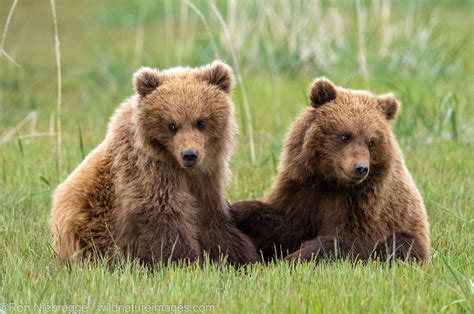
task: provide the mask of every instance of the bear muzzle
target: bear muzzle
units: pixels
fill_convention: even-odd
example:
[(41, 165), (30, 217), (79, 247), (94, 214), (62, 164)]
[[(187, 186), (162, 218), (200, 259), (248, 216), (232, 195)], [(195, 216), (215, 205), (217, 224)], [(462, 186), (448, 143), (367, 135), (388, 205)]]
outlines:
[(369, 171), (369, 165), (365, 163), (355, 163), (353, 168), (354, 172), (355, 179), (362, 179), (366, 177)]
[(192, 168), (196, 165), (198, 160), (198, 156), (199, 152), (195, 149), (186, 149), (181, 152), (181, 156), (182, 160), (184, 166), (188, 168)]

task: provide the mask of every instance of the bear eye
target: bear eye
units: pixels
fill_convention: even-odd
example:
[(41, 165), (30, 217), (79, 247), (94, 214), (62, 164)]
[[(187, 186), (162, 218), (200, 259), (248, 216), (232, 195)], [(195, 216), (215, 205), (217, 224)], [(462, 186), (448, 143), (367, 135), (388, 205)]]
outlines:
[(170, 123), (168, 126), (169, 130), (173, 132), (176, 132), (177, 128), (176, 124), (174, 123)]
[(204, 129), (205, 125), (205, 121), (203, 120), (198, 120), (196, 124), (196, 127), (199, 129)]
[(340, 139), (343, 143), (346, 143), (350, 141), (351, 139), (351, 135), (349, 134), (345, 134), (341, 136)]
[(374, 142), (372, 139), (370, 142), (369, 140), (368, 147), (370, 148), (374, 146)]

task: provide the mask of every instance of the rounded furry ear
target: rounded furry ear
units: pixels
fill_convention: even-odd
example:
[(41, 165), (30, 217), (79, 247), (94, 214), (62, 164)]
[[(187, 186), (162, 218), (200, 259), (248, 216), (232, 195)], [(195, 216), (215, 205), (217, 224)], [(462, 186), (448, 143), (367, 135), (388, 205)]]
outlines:
[(311, 105), (315, 108), (319, 107), (324, 104), (335, 99), (337, 93), (336, 88), (332, 82), (326, 78), (322, 77), (314, 80), (309, 90), (309, 96), (311, 103)]
[(136, 71), (133, 77), (133, 81), (136, 93), (143, 97), (149, 94), (153, 91), (162, 83), (161, 78), (158, 71), (154, 69), (147, 67), (142, 67), (137, 71)]
[(203, 67), (199, 69), (198, 76), (201, 79), (209, 83), (210, 84), (215, 85), (226, 93), (230, 93), (232, 88), (233, 82), (233, 72), (230, 66), (221, 61), (217, 60), (210, 64)]
[(400, 107), (400, 103), (395, 98), (393, 94), (391, 93), (387, 93), (389, 94), (385, 94), (378, 97), (378, 105), (382, 113), (383, 113), (387, 120), (391, 120), (394, 119), (399, 111)]

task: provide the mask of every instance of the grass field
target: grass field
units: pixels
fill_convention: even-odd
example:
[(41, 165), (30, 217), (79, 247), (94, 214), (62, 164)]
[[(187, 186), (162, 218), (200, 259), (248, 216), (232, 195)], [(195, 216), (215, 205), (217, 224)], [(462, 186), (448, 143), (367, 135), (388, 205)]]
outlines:
[[(34, 311), (33, 305), (81, 304), (98, 313), (105, 304), (211, 304), (210, 310), (226, 313), (248, 312), (295, 313), (333, 312), (392, 313), (474, 312), (474, 41), (474, 6), (472, 1), (322, 1), (167, 1), (56, 1), (61, 72), (60, 102), (57, 91), (58, 81), (52, 8), (49, 1), (19, 1), (12, 12), (10, 23), (0, 47), (5, 50), (0, 61), (0, 313), (15, 310), (1, 304), (16, 304), (16, 310)], [(226, 191), (231, 201), (262, 197), (271, 183), (279, 157), (282, 139), (288, 125), (306, 103), (306, 90), (313, 77), (325, 75), (341, 86), (369, 89), (379, 93), (393, 91), (402, 104), (401, 115), (393, 126), (405, 154), (408, 165), (424, 197), (430, 219), (433, 248), (431, 263), (421, 266), (400, 264), (390, 268), (376, 264), (354, 266), (344, 262), (322, 265), (302, 264), (293, 269), (284, 264), (251, 266), (243, 270), (207, 265), (202, 269), (171, 267), (150, 272), (134, 264), (111, 271), (102, 265), (68, 266), (53, 259), (48, 221), (53, 188), (102, 140), (109, 117), (121, 100), (132, 93), (131, 76), (141, 64), (163, 68), (179, 65), (196, 65), (211, 62), (216, 56), (231, 64), (240, 78), (234, 94), (241, 129), (232, 161), (233, 176)], [(14, 0), (0, 0), (0, 26), (5, 24)]]

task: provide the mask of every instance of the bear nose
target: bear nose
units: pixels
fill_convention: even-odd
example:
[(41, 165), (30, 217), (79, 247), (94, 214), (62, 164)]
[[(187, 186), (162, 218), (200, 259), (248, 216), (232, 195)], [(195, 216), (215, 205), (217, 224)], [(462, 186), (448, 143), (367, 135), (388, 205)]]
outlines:
[(354, 170), (356, 175), (359, 177), (363, 177), (368, 173), (369, 167), (367, 164), (363, 163), (356, 163), (354, 166)]
[(181, 152), (181, 156), (186, 167), (193, 167), (196, 163), (198, 156), (198, 151), (193, 149), (187, 149)]

